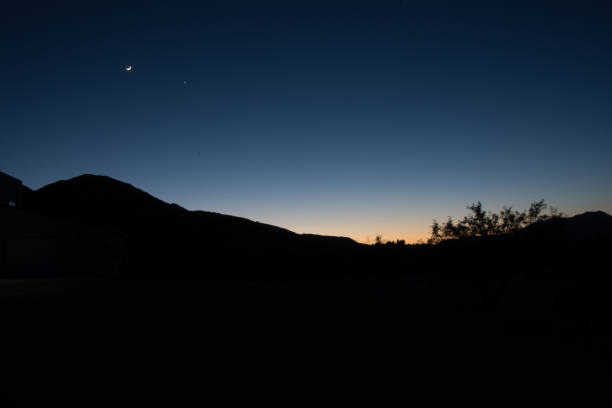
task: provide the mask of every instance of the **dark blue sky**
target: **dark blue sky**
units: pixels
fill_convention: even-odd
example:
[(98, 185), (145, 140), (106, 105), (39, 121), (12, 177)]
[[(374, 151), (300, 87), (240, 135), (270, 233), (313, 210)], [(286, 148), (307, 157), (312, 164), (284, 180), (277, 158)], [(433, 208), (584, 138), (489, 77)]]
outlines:
[(597, 209), (612, 212), (612, 7), (609, 2), (421, 2), (383, 1), (267, 1), (129, 2), (30, 3), (4, 8), (0, 21), (2, 56), (0, 83), (0, 168), (33, 188), (84, 173), (104, 174), (129, 182), (163, 199), (186, 207), (234, 214), (304, 232), (347, 235), (363, 242), (381, 232), (384, 238), (426, 238), (431, 218), (465, 214), (465, 206), (480, 199), (487, 208), (496, 210), (505, 204), (521, 208), (542, 197), (568, 214)]

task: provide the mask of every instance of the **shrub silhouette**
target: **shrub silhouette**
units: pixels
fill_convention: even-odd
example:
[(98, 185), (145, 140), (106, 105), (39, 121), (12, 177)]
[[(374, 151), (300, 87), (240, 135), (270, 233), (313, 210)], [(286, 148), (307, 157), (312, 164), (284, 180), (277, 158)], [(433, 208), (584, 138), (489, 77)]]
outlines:
[(374, 245), (377, 246), (382, 246), (384, 242), (383, 242), (381, 233), (380, 234), (376, 236)]
[[(544, 198), (538, 201), (532, 202), (528, 210), (524, 211), (517, 211), (509, 207), (504, 206), (499, 213), (490, 212), (482, 209), (482, 204), (480, 201), (466, 208), (472, 212), (459, 221), (454, 222), (452, 218), (448, 217), (447, 221), (443, 224), (438, 223), (436, 219), (433, 220), (431, 235), (428, 241), (429, 244), (436, 244), (442, 241), (450, 239), (458, 239), (472, 237), (481, 237), (493, 235), (505, 234), (515, 232), (531, 224), (547, 220), (553, 218), (559, 218), (563, 216), (556, 207), (550, 207), (546, 204)], [(542, 214), (548, 207), (550, 211), (549, 214)]]

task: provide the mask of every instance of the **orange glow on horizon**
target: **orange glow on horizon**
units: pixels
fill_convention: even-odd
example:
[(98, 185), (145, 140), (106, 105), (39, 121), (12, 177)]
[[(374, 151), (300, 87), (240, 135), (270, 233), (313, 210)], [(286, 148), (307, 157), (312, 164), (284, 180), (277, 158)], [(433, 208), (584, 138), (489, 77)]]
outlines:
[[(408, 244), (425, 243), (430, 236), (431, 228), (431, 220), (423, 219), (411, 219), (395, 220), (391, 217), (380, 219), (367, 219), (362, 216), (352, 216), (344, 218), (339, 217), (307, 218), (303, 219), (298, 222), (283, 222), (279, 220), (271, 219), (259, 220), (270, 224), (279, 226), (300, 234), (311, 234), (342, 237), (347, 237), (363, 244), (374, 244), (377, 236), (381, 236), (383, 242), (403, 240)], [(359, 223), (355, 222), (356, 219), (361, 219)]]
[[(398, 240), (403, 240), (407, 244), (413, 244), (426, 243), (429, 237), (427, 236), (416, 235), (404, 236), (387, 235), (383, 233), (378, 235), (382, 235), (382, 241), (387, 242), (389, 241), (394, 242)], [(367, 239), (355, 237), (347, 236), (359, 243), (366, 244), (372, 244), (375, 242), (376, 236), (370, 237)]]
[(301, 233), (322, 235), (344, 237), (350, 238), (359, 243), (364, 244), (374, 244), (378, 235), (382, 237), (383, 242), (402, 240), (407, 244), (413, 244), (426, 243), (430, 235), (430, 229), (428, 228), (422, 231), (415, 231), (412, 233), (406, 233), (406, 231), (389, 231), (387, 232), (383, 231), (376, 233), (348, 231), (312, 230), (303, 231), (300, 229), (287, 228), (295, 232)]

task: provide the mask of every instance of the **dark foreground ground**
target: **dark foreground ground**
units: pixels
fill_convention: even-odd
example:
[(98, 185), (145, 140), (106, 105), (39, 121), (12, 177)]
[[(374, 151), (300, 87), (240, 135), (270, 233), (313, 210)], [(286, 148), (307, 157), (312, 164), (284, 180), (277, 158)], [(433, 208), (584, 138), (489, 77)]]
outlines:
[(194, 400), (256, 403), (262, 400), (278, 400), (289, 406), (308, 401), (309, 406), (396, 399), (401, 405), (428, 406), (610, 406), (612, 339), (608, 297), (612, 286), (608, 280), (569, 278), (520, 278), (477, 284), (470, 280), (409, 278), (393, 279), (266, 281), (209, 281), (193, 279), (41, 278), (0, 280), (3, 370), (12, 380), (5, 390), (19, 385), (21, 400), (34, 396), (50, 399), (78, 398), (85, 405), (98, 401), (186, 403)]

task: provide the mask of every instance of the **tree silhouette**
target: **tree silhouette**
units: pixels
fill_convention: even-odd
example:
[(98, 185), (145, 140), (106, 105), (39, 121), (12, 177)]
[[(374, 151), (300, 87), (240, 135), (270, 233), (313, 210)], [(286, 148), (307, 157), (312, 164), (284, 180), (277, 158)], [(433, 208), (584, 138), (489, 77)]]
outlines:
[(445, 223), (441, 226), (435, 218), (431, 227), (431, 236), (428, 241), (429, 244), (436, 244), (442, 241), (450, 239), (457, 239), (471, 237), (481, 237), (515, 232), (531, 224), (554, 218), (564, 217), (555, 207), (550, 207), (550, 214), (541, 214), (545, 209), (549, 208), (544, 199), (532, 203), (527, 211), (516, 211), (509, 207), (504, 206), (499, 213), (490, 212), (483, 210), (481, 201), (466, 207), (471, 213), (455, 223), (450, 216)]

